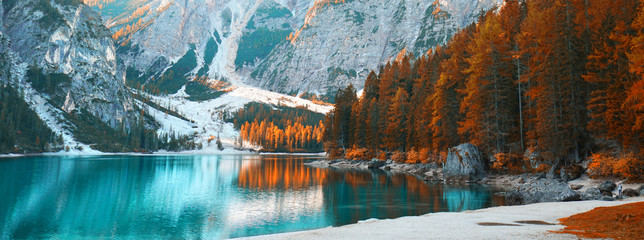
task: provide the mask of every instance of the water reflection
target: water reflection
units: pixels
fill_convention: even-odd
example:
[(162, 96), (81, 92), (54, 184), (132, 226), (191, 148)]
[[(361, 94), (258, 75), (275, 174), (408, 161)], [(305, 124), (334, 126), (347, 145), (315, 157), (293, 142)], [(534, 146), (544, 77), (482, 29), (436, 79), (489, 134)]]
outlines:
[(226, 238), (311, 229), (347, 224), (370, 218), (391, 218), (440, 211), (457, 211), (495, 206), (491, 189), (479, 186), (428, 185), (409, 175), (400, 175), (382, 171), (347, 171), (310, 168), (303, 165), (304, 158), (288, 156), (224, 155), (220, 156), (120, 156), (76, 158), (66, 157), (37, 157), (0, 160), (0, 181), (2, 197), (0, 201), (0, 239), (27, 238)]

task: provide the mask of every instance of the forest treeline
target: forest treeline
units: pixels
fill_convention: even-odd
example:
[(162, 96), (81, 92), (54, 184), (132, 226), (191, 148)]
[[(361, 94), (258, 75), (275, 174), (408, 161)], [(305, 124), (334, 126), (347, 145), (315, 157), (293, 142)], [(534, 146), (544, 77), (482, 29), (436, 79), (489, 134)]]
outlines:
[(445, 46), (438, 46), (426, 55), (416, 59), (412, 55), (390, 63), (367, 77), (363, 94), (359, 98), (352, 86), (337, 92), (335, 108), (325, 119), (324, 146), (329, 155), (361, 159), (376, 157), (391, 157), (400, 161), (416, 162), (441, 161), (449, 148), (467, 142), (477, 145), (491, 160), (497, 169), (508, 171), (525, 171), (554, 169), (579, 163), (588, 158), (593, 159), (589, 171), (598, 175), (642, 176), (644, 165), (644, 37), (644, 5), (635, 0), (507, 0), (503, 6), (482, 14), (477, 22), (456, 33)]
[(260, 103), (249, 103), (236, 112), (225, 118), (227, 122), (233, 123), (234, 127), (240, 131), (240, 141), (237, 145), (243, 147), (243, 143), (246, 142), (256, 146), (262, 146), (262, 151), (273, 152), (319, 152), (323, 151), (322, 138), (324, 126), (322, 122), (324, 115), (319, 113), (312, 112), (305, 108), (292, 108), (280, 106), (276, 107)]
[[(105, 152), (151, 152), (159, 150), (178, 151), (201, 148), (200, 144), (195, 143), (193, 137), (174, 133), (158, 133), (159, 124), (149, 114), (148, 108), (135, 105), (134, 108), (140, 115), (127, 118), (114, 128), (110, 126), (83, 108), (77, 109), (71, 112), (61, 112), (65, 118), (61, 120), (68, 126), (76, 141), (89, 145), (93, 149)], [(34, 153), (79, 150), (84, 150), (82, 145), (67, 145), (62, 135), (56, 133), (44, 122), (36, 111), (26, 102), (24, 89), (10, 84), (0, 83), (0, 154), (11, 153)], [(72, 80), (68, 75), (55, 73), (44, 73), (40, 67), (30, 65), (25, 74), (25, 80), (32, 88), (41, 94), (54, 107), (62, 109), (64, 104), (66, 94), (69, 90)], [(151, 107), (175, 116), (181, 117), (178, 113), (168, 110), (145, 98), (139, 93), (132, 96)]]

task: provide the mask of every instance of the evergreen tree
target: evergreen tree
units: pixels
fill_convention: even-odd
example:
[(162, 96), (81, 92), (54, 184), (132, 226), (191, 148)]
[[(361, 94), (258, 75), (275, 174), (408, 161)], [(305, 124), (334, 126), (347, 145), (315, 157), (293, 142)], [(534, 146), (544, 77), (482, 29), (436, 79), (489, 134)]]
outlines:
[(406, 151), (406, 145), (406, 116), (408, 113), (408, 108), (407, 103), (409, 96), (405, 89), (401, 87), (399, 87), (389, 107), (387, 115), (388, 115), (386, 128), (385, 129), (385, 135), (384, 148), (390, 151), (398, 150), (401, 151)]
[(512, 131), (516, 113), (515, 108), (517, 99), (512, 76), (513, 65), (508, 54), (512, 47), (509, 39), (502, 28), (501, 23), (494, 10), (490, 10), (478, 25), (472, 43), (469, 47), (470, 55), (467, 59), (469, 66), (466, 71), (469, 75), (464, 90), (465, 96), (461, 106), (461, 112), (465, 115), (464, 120), (460, 123), (459, 132), (470, 142), (490, 152), (502, 152)]

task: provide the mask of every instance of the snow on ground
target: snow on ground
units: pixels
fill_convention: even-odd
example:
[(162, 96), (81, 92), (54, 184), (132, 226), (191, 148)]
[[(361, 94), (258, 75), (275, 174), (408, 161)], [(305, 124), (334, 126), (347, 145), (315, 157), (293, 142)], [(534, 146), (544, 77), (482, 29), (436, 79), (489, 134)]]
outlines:
[[(372, 240), (381, 239), (580, 239), (576, 236), (567, 234), (556, 234), (548, 231), (561, 229), (565, 226), (558, 225), (521, 224), (516, 221), (542, 221), (547, 223), (558, 224), (558, 219), (591, 210), (597, 207), (608, 206), (614, 206), (629, 203), (644, 201), (644, 196), (617, 201), (595, 201), (539, 203), (527, 205), (495, 207), (471, 211), (433, 213), (421, 216), (409, 217), (403, 217), (395, 219), (379, 220), (372, 219), (355, 224), (336, 227), (332, 227), (315, 230), (253, 237), (247, 238), (259, 240), (268, 239), (368, 239)], [(509, 224), (514, 226), (504, 226), (494, 225), (494, 223)], [(487, 226), (478, 223), (492, 223)]]
[(23, 92), (25, 102), (34, 110), (45, 124), (57, 135), (62, 135), (63, 139), (64, 145), (69, 147), (71, 149), (66, 153), (77, 154), (97, 154), (101, 152), (89, 148), (89, 145), (78, 142), (73, 138), (73, 135), (69, 129), (72, 129), (65, 120), (62, 110), (53, 106), (39, 93), (34, 89), (32, 88), (31, 84), (23, 79), (25, 79), (24, 75), (28, 66), (26, 63), (15, 66), (14, 70), (17, 75), (16, 79), (21, 79), (19, 85)]
[[(208, 144), (208, 139), (220, 137), (225, 148), (230, 148), (234, 146), (234, 141), (239, 135), (238, 131), (234, 129), (233, 124), (224, 122), (224, 111), (232, 112), (242, 108), (248, 103), (254, 102), (291, 107), (304, 107), (312, 111), (325, 114), (331, 110), (333, 106), (322, 105), (316, 104), (311, 101), (287, 95), (247, 86), (234, 86), (231, 91), (217, 98), (206, 101), (191, 101), (186, 99), (187, 95), (183, 89), (176, 94), (168, 96), (156, 96), (145, 94), (145, 95), (159, 105), (175, 111), (191, 121), (186, 121), (167, 114), (151, 107), (148, 107), (149, 113), (162, 125), (161, 132), (174, 132), (184, 135), (196, 135), (195, 140), (196, 143), (201, 143), (205, 148), (198, 153), (210, 152), (215, 153), (221, 153), (216, 148), (215, 140), (211, 140)], [(143, 102), (137, 101), (138, 105), (142, 106)], [(247, 142), (245, 147), (255, 147), (249, 146)]]
[(177, 133), (183, 135), (191, 135), (197, 132), (196, 125), (192, 123), (176, 117), (159, 110), (144, 103), (136, 99), (135, 102), (139, 107), (143, 107), (147, 113), (155, 119), (161, 126), (161, 128), (157, 129), (157, 133)]

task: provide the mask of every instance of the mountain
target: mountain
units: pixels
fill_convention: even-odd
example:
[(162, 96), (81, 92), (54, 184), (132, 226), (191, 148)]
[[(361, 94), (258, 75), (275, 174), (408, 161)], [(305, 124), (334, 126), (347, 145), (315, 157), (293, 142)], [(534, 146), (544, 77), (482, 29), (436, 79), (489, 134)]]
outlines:
[(61, 136), (63, 146), (125, 141), (124, 132), (132, 136), (132, 129), (137, 127), (142, 135), (154, 135), (135, 126), (144, 125), (146, 129), (157, 129), (159, 134), (173, 134), (189, 135), (203, 143), (216, 136), (222, 136), (222, 141), (232, 143), (237, 132), (226, 124), (222, 116), (251, 102), (300, 107), (321, 113), (329, 111), (329, 107), (276, 92), (292, 95), (305, 93), (332, 94), (340, 87), (352, 84), (361, 89), (365, 75), (399, 55), (411, 53), (417, 56), (446, 41), (457, 30), (476, 20), (480, 11), (498, 4), (498, 0), (449, 0), (430, 2), (415, 0), (335, 1), (289, 0), (189, 0), (183, 1), (161, 0), (6, 0), (1, 2), (0, 47), (0, 81), (15, 88), (24, 102), (56, 136)]
[(131, 94), (125, 86), (125, 66), (117, 60), (116, 49), (109, 30), (105, 27), (97, 12), (77, 0), (4, 0), (0, 5), (1, 14), (0, 35), (0, 58), (2, 58), (2, 81), (19, 90), (24, 94), (23, 99), (53, 131), (63, 137), (65, 146), (78, 144), (72, 133), (80, 128), (81, 123), (96, 127), (103, 124), (114, 129), (121, 125), (130, 125), (140, 115), (135, 111)]
[(85, 0), (104, 15), (103, 19), (120, 45), (118, 54), (128, 68), (128, 81), (157, 88), (160, 93), (177, 93), (185, 83), (196, 77), (206, 76), (212, 79), (225, 80), (237, 85), (250, 85), (284, 93), (294, 94), (308, 92), (327, 94), (351, 83), (361, 89), (365, 76), (372, 70), (402, 53), (423, 54), (438, 44), (445, 43), (454, 32), (476, 20), (480, 12), (500, 3), (500, 0), (446, 0), (438, 1), (410, 0), (340, 1), (318, 0), (253, 0), (217, 1), (195, 0), (188, 1), (144, 0), (114, 1), (108, 0)]
[(401, 54), (412, 53), (416, 56), (423, 55), (430, 49), (447, 41), (457, 30), (466, 26), (475, 20), (481, 11), (489, 8), (498, 2), (493, 0), (445, 0), (441, 1), (409, 0), (374, 0), (370, 1), (318, 1), (311, 7), (304, 23), (287, 42), (280, 44), (250, 74), (249, 83), (279, 92), (296, 93), (304, 91), (312, 91), (318, 93), (331, 93), (342, 87), (352, 84), (360, 90), (364, 85), (364, 80), (371, 70), (377, 70), (379, 66)]

